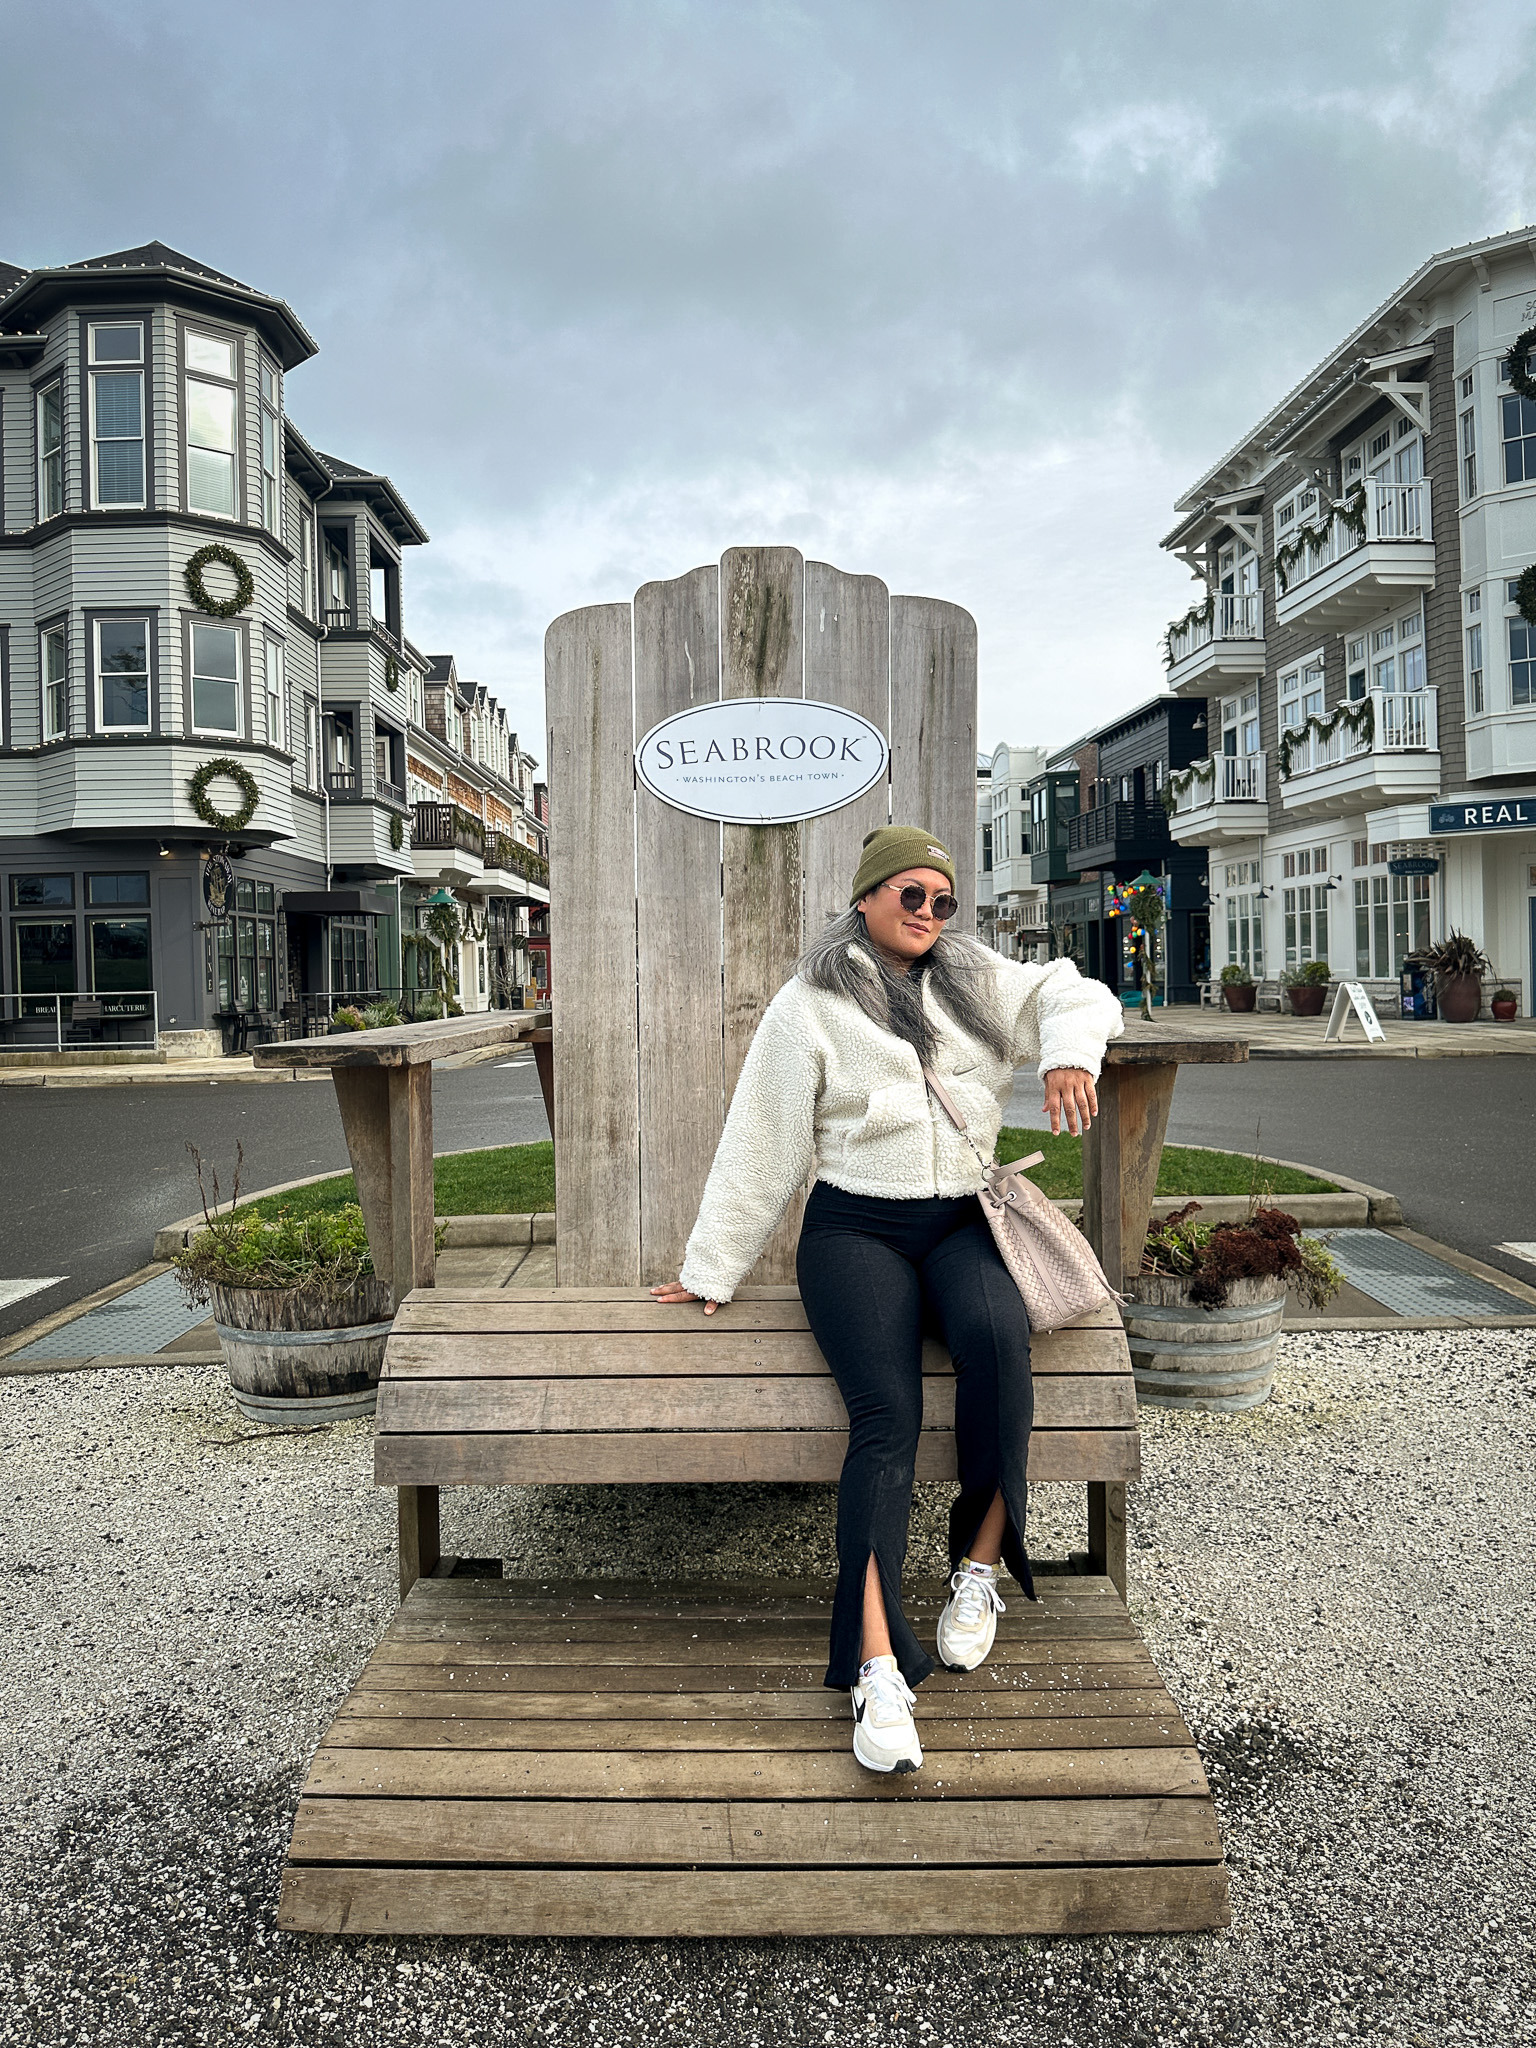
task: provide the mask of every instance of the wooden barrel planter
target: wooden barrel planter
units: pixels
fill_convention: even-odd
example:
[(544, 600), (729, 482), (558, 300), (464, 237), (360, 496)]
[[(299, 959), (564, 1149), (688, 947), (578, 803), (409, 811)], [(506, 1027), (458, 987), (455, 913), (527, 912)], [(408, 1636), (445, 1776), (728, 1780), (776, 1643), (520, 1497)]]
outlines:
[(1270, 1277), (1230, 1281), (1228, 1306), (1209, 1311), (1190, 1301), (1188, 1279), (1142, 1274), (1126, 1281), (1128, 1298), (1123, 1311), (1139, 1403), (1189, 1411), (1234, 1412), (1260, 1405), (1270, 1397), (1284, 1318), (1285, 1296), (1281, 1283)]
[(348, 1290), (326, 1294), (210, 1286), (216, 1329), (237, 1405), (245, 1419), (266, 1424), (305, 1424), (347, 1420), (372, 1414), (393, 1312), (390, 1288), (370, 1275)]

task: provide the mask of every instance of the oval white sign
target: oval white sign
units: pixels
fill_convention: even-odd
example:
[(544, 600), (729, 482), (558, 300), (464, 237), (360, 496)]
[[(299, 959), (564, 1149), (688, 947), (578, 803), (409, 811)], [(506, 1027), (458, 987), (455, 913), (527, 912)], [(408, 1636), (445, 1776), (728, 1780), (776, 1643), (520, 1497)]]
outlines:
[(864, 717), (832, 704), (793, 698), (733, 698), (689, 708), (655, 725), (635, 750), (636, 773), (643, 785), (666, 804), (699, 817), (742, 824), (787, 823), (823, 815), (850, 803), (884, 778), (890, 753), (883, 733)]

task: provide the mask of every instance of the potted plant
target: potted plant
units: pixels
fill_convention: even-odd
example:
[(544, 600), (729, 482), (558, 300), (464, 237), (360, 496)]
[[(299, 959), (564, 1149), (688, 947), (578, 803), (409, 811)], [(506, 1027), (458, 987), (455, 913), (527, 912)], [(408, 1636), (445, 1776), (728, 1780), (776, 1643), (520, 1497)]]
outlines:
[(1501, 1021), (1512, 1021), (1518, 1016), (1518, 992), (1507, 987), (1500, 987), (1494, 991), (1490, 1000), (1492, 1014), (1495, 1019)]
[(173, 1261), (190, 1301), (211, 1307), (237, 1406), (247, 1420), (271, 1424), (313, 1424), (372, 1414), (393, 1310), (390, 1289), (375, 1275), (359, 1206), (298, 1216), (284, 1210), (271, 1219), (238, 1207), (239, 1163), (229, 1206), (221, 1209), (216, 1174), (211, 1205), (204, 1189), (201, 1157), (194, 1151), (205, 1224)]
[(1286, 969), (1281, 977), (1281, 985), (1286, 990), (1293, 1015), (1315, 1018), (1321, 1014), (1328, 984), (1331, 978), (1329, 965), (1322, 961), (1308, 961), (1293, 969)]
[(1444, 940), (1429, 949), (1426, 958), (1435, 975), (1439, 1015), (1444, 1022), (1458, 1023), (1474, 1021), (1480, 1013), (1482, 998), (1482, 976), (1491, 971), (1488, 960), (1470, 937), (1453, 929)]
[(1251, 973), (1245, 965), (1229, 964), (1221, 969), (1220, 981), (1223, 998), (1230, 1012), (1251, 1012), (1255, 1009), (1256, 992)]
[(1245, 1223), (1204, 1225), (1196, 1220), (1201, 1206), (1195, 1201), (1149, 1228), (1140, 1273), (1127, 1281), (1126, 1325), (1139, 1402), (1177, 1408), (1225, 1413), (1259, 1405), (1269, 1397), (1284, 1318), (1286, 1286), (1294, 1287), (1313, 1308), (1322, 1309), (1343, 1284), (1343, 1275), (1321, 1239), (1303, 1236), (1297, 1219), (1271, 1206), (1262, 1193), (1254, 1196)]

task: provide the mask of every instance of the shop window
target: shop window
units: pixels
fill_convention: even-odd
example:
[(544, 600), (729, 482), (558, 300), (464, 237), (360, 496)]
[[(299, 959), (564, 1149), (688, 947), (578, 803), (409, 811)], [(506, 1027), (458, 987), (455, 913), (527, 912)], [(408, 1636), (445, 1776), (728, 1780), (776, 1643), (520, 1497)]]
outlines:
[(98, 994), (149, 991), (152, 987), (150, 920), (146, 918), (96, 918), (89, 921), (92, 991)]
[(1295, 967), (1308, 960), (1328, 960), (1328, 888), (1325, 884), (1283, 889), (1285, 966)]
[(1356, 974), (1384, 979), (1398, 977), (1407, 953), (1424, 951), (1430, 940), (1430, 877), (1378, 875), (1353, 882)]
[(86, 903), (93, 908), (116, 906), (149, 907), (149, 876), (146, 872), (89, 874), (86, 879)]
[(275, 896), (274, 885), (242, 877), (236, 880), (234, 902), (235, 916), (220, 927), (218, 949), (218, 1005), (220, 1010), (271, 1011), (277, 1007)]
[(73, 874), (12, 875), (10, 896), (12, 908), (73, 908), (75, 899)]
[(74, 921), (70, 920), (16, 920), (13, 931), (17, 991), (21, 996), (77, 993)]
[(330, 921), (331, 955), (331, 987), (335, 993), (364, 993), (370, 988), (368, 968), (368, 932), (366, 920), (334, 917)]

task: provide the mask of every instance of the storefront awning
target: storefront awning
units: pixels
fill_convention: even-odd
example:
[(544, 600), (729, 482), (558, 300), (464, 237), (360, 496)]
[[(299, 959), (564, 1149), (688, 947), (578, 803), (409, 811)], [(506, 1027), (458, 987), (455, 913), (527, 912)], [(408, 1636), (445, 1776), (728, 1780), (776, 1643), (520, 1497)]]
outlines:
[(286, 891), (282, 896), (281, 907), (288, 915), (339, 916), (378, 916), (393, 915), (395, 907), (392, 899), (379, 897), (372, 892), (358, 889), (333, 889), (328, 891)]

